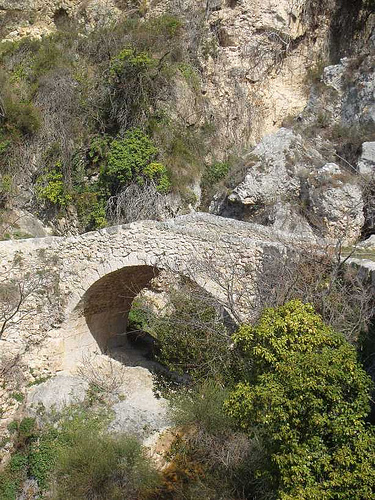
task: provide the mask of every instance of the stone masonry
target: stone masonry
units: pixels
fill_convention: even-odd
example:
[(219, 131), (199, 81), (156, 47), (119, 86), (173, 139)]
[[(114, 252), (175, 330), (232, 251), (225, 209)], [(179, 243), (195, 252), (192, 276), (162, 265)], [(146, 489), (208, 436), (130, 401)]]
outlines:
[(293, 236), (253, 224), (248, 224), (207, 214), (198, 213), (163, 222), (146, 221), (117, 226), (73, 237), (51, 237), (1, 242), (0, 247), (2, 286), (26, 283), (24, 289), (34, 277), (41, 277), (38, 289), (26, 298), (20, 315), (15, 317), (7, 324), (1, 343), (23, 344), (43, 336), (49, 339), (48, 355), (51, 359), (56, 350), (63, 368), (75, 363), (83, 352), (97, 350), (104, 352), (109, 338), (123, 334), (126, 330), (127, 315), (133, 299), (161, 269), (167, 269), (189, 277), (220, 300), (225, 293), (224, 281), (236, 270), (238, 278), (234, 286), (240, 286), (241, 279), (246, 279), (249, 292), (245, 301), (251, 301), (251, 291), (261, 277), (262, 270), (274, 253), (287, 255), (287, 248), (293, 247)]

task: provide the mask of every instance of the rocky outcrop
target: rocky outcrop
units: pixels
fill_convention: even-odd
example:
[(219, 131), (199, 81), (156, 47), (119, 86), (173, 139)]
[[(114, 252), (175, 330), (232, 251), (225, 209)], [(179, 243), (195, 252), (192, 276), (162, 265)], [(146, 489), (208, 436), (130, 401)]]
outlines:
[(318, 228), (322, 232), (330, 235), (331, 238), (335, 238), (343, 240), (347, 243), (355, 241), (360, 237), (362, 228), (365, 221), (364, 214), (364, 204), (361, 189), (355, 182), (355, 177), (349, 176), (337, 165), (333, 163), (329, 163), (318, 169), (310, 184), (307, 196), (308, 196), (309, 207), (310, 213), (308, 217)]
[(130, 7), (131, 2), (123, 2), (115, 0), (0, 0), (0, 25), (2, 38), (6, 40), (17, 40), (23, 37), (28, 36), (39, 38), (58, 29), (68, 29), (76, 25), (86, 29), (93, 29), (104, 25), (108, 25), (121, 18), (123, 11), (120, 6), (125, 10)]
[(256, 221), (261, 217), (263, 223), (275, 228), (282, 228), (297, 234), (315, 234), (331, 238), (339, 238), (349, 242), (359, 238), (364, 221), (362, 192), (356, 183), (355, 176), (351, 175), (348, 171), (333, 163), (328, 163), (321, 153), (309, 142), (300, 135), (288, 129), (282, 127), (279, 131), (264, 138), (249, 155), (246, 162), (250, 164), (244, 179), (221, 204), (212, 204), (211, 209), (215, 213), (231, 216), (231, 205), (238, 210), (238, 206), (243, 206), (247, 214), (247, 220)]
[(267, 134), (277, 129), (285, 117), (299, 113), (306, 104), (308, 96), (305, 86), (306, 69), (313, 65), (325, 45), (329, 32), (329, 23), (322, 8), (318, 13), (323, 20), (311, 30), (310, 20), (306, 13), (307, 0), (292, 3), (288, 0), (243, 0), (239, 2), (207, 1), (204, 6), (197, 0), (182, 2), (151, 0), (144, 2), (113, 0), (35, 0), (20, 1), (0, 0), (0, 18), (2, 22), (2, 37), (7, 40), (17, 40), (25, 36), (41, 37), (57, 29), (70, 29), (76, 26), (85, 31), (100, 27), (135, 14), (147, 17), (155, 17), (165, 13), (173, 13), (182, 20), (185, 30), (185, 41), (191, 53), (196, 55), (201, 83), (200, 96), (193, 95), (177, 80), (176, 85), (180, 88), (172, 106), (186, 121), (186, 126), (202, 126), (208, 123), (215, 127), (215, 155), (222, 158), (227, 150), (254, 144)]
[(374, 174), (375, 170), (375, 142), (364, 142), (362, 145), (362, 152), (360, 158), (359, 158), (357, 167), (360, 174), (368, 175), (370, 176)]

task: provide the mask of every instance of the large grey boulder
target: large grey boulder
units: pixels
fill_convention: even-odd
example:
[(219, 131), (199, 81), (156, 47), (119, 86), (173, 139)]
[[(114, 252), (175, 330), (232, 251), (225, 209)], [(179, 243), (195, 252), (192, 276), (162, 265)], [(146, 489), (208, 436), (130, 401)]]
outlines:
[(310, 185), (308, 194), (311, 214), (315, 216), (314, 223), (320, 227), (320, 230), (325, 236), (336, 239), (340, 239), (347, 243), (355, 241), (360, 237), (362, 227), (365, 221), (364, 216), (364, 205), (361, 188), (355, 182), (353, 176), (350, 176), (337, 165), (333, 163), (329, 163), (319, 169)]
[(126, 367), (126, 377), (122, 391), (126, 398), (115, 403), (111, 408), (114, 413), (114, 417), (110, 427), (111, 432), (126, 433), (135, 435), (142, 439), (146, 439), (152, 435), (170, 426), (170, 422), (168, 418), (167, 406), (166, 401), (162, 398), (157, 398), (153, 391), (153, 381), (151, 373), (147, 369), (140, 367)]
[(293, 133), (293, 131), (282, 127), (279, 131), (264, 138), (254, 149), (251, 153), (249, 160), (252, 160), (254, 164), (250, 166), (244, 180), (235, 188), (229, 197), (229, 201), (234, 202), (239, 202), (245, 205), (251, 205), (272, 203), (283, 195), (298, 195), (300, 183), (294, 172), (296, 146), (301, 138)]
[[(231, 194), (225, 198), (216, 197), (211, 205), (211, 211), (219, 215), (241, 218), (250, 222), (260, 223), (282, 231), (291, 233), (296, 236), (314, 236), (332, 238), (339, 238), (347, 242), (356, 241), (360, 235), (364, 221), (362, 193), (354, 173), (350, 173), (334, 163), (328, 163), (313, 143), (308, 141), (290, 129), (281, 128), (277, 132), (266, 137), (253, 149), (247, 159), (249, 165), (243, 181), (236, 185)], [(365, 158), (372, 158), (370, 148), (365, 145)]]
[(374, 174), (375, 170), (375, 142), (364, 142), (362, 145), (362, 153), (360, 158), (358, 162), (358, 170), (360, 174), (369, 175)]

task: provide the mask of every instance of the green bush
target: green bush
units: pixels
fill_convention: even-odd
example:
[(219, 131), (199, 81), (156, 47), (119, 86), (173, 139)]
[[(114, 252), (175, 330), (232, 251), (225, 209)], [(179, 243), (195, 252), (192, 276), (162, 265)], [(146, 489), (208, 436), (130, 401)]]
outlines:
[(119, 500), (140, 498), (142, 494), (157, 484), (158, 476), (145, 456), (142, 448), (136, 439), (122, 436), (112, 436), (104, 434), (98, 435), (82, 432), (73, 436), (73, 446), (69, 446), (62, 449), (59, 455), (55, 475), (57, 484), (54, 496), (55, 500), (81, 500), (88, 499)]
[(78, 218), (83, 229), (87, 231), (101, 229), (107, 225), (106, 213), (104, 200), (101, 198), (99, 193), (95, 192), (85, 191), (85, 192), (74, 195), (74, 200), (77, 210)]
[(9, 98), (5, 100), (6, 123), (6, 127), (10, 128), (10, 131), (14, 130), (20, 132), (25, 135), (31, 135), (38, 131), (41, 125), (40, 118), (40, 112), (29, 102), (22, 102)]
[(15, 401), (19, 402), (23, 402), (25, 397), (22, 393), (18, 392), (14, 392), (10, 395)]
[(163, 316), (151, 318), (148, 327), (150, 333), (158, 340), (159, 348), (159, 360), (171, 370), (180, 374), (188, 374), (193, 380), (201, 380), (211, 378), (220, 382), (231, 379), (235, 353), (230, 348), (231, 338), (223, 322), (220, 312), (213, 300), (200, 289), (190, 284), (187, 284), (179, 290), (172, 290), (170, 295), (171, 305), (171, 312)]
[(8, 174), (4, 174), (1, 176), (0, 183), (0, 206), (5, 207), (9, 201), (10, 201), (11, 197), (15, 195), (16, 189), (15, 191), (14, 181), (12, 177)]
[(128, 320), (128, 330), (138, 331), (147, 331), (148, 325), (149, 315), (146, 310), (146, 305), (139, 300), (135, 299), (132, 304), (131, 310), (129, 311)]
[(224, 410), (224, 403), (229, 395), (229, 391), (212, 380), (207, 380), (193, 389), (195, 390), (180, 391), (172, 396), (170, 400), (171, 415), (174, 423), (178, 426), (194, 426), (211, 434), (224, 434), (230, 429), (233, 424), (233, 420)]
[(8, 151), (11, 144), (11, 141), (7, 139), (0, 141), (0, 155), (2, 155), (6, 153)]
[(112, 186), (112, 190), (115, 191), (129, 183), (134, 176), (142, 174), (144, 169), (152, 162), (153, 158), (157, 155), (158, 151), (152, 142), (150, 138), (139, 129), (135, 128), (127, 131), (122, 139), (117, 139), (111, 142), (108, 158), (108, 164), (103, 174), (105, 178), (108, 178)]
[(122, 79), (126, 76), (127, 77), (138, 76), (142, 73), (155, 66), (156, 62), (147, 52), (139, 52), (134, 48), (125, 48), (115, 57), (111, 63), (109, 74), (112, 79)]
[(53, 169), (39, 176), (36, 182), (36, 196), (41, 201), (49, 202), (51, 204), (60, 207), (65, 207), (71, 202), (72, 198), (68, 192), (64, 180), (64, 176), (61, 170), (62, 164), (58, 162)]
[(16, 451), (0, 475), (0, 499), (5, 500), (16, 500), (25, 480), (36, 479), (40, 491), (41, 499), (45, 494), (50, 498), (67, 500), (72, 499), (82, 500), (87, 499), (108, 500), (141, 498), (143, 494), (158, 484), (158, 475), (146, 456), (142, 447), (135, 438), (122, 435), (110, 435), (106, 431), (109, 421), (108, 413), (91, 411), (84, 407), (78, 408), (73, 407), (65, 410), (62, 414), (54, 416), (55, 420), (41, 428), (37, 428), (35, 420), (27, 418), (18, 423), (15, 444)]
[(230, 167), (229, 162), (215, 162), (206, 167), (206, 171), (203, 177), (203, 185), (210, 186), (216, 183), (225, 178), (229, 171)]
[(68, 63), (66, 56), (67, 51), (61, 48), (58, 43), (59, 39), (58, 35), (52, 35), (42, 40), (38, 49), (32, 59), (32, 66), (33, 78), (35, 81), (59, 65), (63, 65)]
[(161, 193), (167, 193), (171, 188), (171, 184), (166, 167), (160, 163), (152, 162), (143, 168), (142, 173), (146, 179), (151, 180), (155, 182), (157, 191)]
[(177, 36), (180, 32), (183, 24), (181, 20), (174, 16), (166, 14), (150, 20), (149, 20), (147, 24), (146, 28), (151, 31), (158, 35), (162, 35), (166, 39), (171, 39)]
[(262, 478), (276, 497), (285, 500), (303, 499), (307, 500), (336, 498), (365, 500), (375, 495), (375, 432), (364, 422), (369, 412), (369, 391), (373, 383), (358, 363), (355, 349), (343, 337), (329, 328), (310, 306), (295, 300), (279, 308), (265, 310), (256, 327), (243, 325), (234, 337), (235, 343), (248, 361), (248, 374), (234, 389), (226, 404), (228, 414), (237, 420), (239, 426), (251, 434), (256, 431), (263, 441), (268, 459), (261, 469), (254, 471), (255, 476)]

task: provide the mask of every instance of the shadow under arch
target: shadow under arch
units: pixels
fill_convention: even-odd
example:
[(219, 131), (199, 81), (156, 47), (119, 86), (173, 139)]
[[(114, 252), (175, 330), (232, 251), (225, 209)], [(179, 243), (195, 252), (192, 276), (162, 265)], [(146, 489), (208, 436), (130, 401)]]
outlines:
[(95, 341), (101, 352), (105, 353), (109, 347), (120, 345), (126, 341), (126, 332), (129, 312), (134, 299), (144, 287), (145, 288), (152, 279), (158, 276), (160, 269), (146, 265), (137, 265), (135, 266), (128, 266), (107, 274), (94, 283), (85, 293), (80, 302), (76, 308), (84, 318), (88, 329)]

